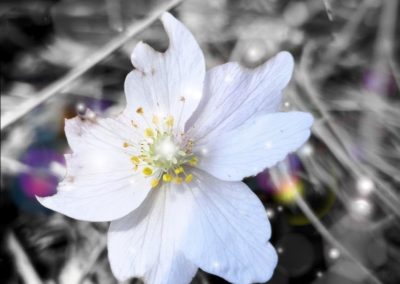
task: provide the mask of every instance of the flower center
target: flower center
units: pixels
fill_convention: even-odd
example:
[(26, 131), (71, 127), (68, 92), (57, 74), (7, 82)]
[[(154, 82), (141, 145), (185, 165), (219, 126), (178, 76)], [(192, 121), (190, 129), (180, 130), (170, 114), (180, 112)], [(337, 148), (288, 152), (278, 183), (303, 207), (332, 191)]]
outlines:
[[(171, 182), (178, 184), (192, 181), (193, 176), (189, 171), (189, 166), (195, 166), (198, 161), (197, 157), (192, 153), (193, 141), (186, 138), (184, 134), (176, 135), (176, 131), (174, 131), (174, 117), (170, 116), (163, 118), (161, 122), (157, 116), (153, 116), (152, 122), (144, 131), (144, 139), (138, 144), (138, 154), (131, 156), (131, 160), (134, 166), (134, 171), (140, 171), (146, 177), (151, 179), (151, 185), (153, 188), (158, 186), (161, 181), (168, 183)], [(132, 146), (125, 141), (124, 148)], [(143, 110), (140, 110), (136, 112), (143, 115)], [(132, 122), (133, 127), (138, 126)]]

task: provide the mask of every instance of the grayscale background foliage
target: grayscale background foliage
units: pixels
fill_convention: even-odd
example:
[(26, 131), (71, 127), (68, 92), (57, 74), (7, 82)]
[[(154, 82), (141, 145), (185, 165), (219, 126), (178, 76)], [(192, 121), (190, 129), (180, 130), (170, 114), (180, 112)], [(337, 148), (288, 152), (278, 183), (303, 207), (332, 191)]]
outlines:
[[(116, 283), (107, 261), (106, 234), (109, 224), (80, 222), (47, 210), (38, 204), (33, 195), (53, 195), (64, 170), (63, 153), (69, 151), (63, 131), (64, 119), (83, 114), (88, 107), (100, 117), (117, 113), (124, 105), (123, 84), (126, 75), (132, 68), (129, 58), (133, 46), (142, 39), (161, 51), (167, 49), (168, 41), (160, 22), (155, 20), (162, 11), (169, 10), (192, 31), (204, 52), (208, 68), (230, 61), (240, 61), (244, 66), (255, 67), (282, 50), (289, 50), (296, 59), (295, 73), (286, 93), (282, 110), (300, 110), (312, 112), (316, 119), (311, 139), (303, 148), (272, 169), (245, 181), (264, 203), (272, 224), (273, 231), (272, 242), (279, 252), (279, 263), (270, 284), (311, 283), (315, 284), (400, 283), (400, 122), (399, 5), (397, 0), (194, 0), (180, 1), (162, 0), (0, 0), (1, 110), (0, 283), (60, 283), (65, 284)], [(199, 271), (192, 283), (226, 283), (221, 279)], [(139, 279), (126, 283), (140, 283)]]

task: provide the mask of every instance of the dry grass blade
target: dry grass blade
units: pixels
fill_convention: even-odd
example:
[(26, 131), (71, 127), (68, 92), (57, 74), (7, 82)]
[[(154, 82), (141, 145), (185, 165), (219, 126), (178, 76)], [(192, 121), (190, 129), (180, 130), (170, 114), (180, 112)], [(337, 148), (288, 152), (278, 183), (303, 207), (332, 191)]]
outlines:
[(1, 116), (1, 130), (4, 129), (50, 98), (57, 94), (87, 71), (129, 40), (131, 38), (143, 30), (159, 18), (162, 13), (171, 9), (183, 1), (181, 0), (173, 0), (155, 9), (149, 16), (142, 20), (132, 23), (126, 30), (96, 52), (79, 65), (74, 68), (63, 77), (41, 91), (32, 98), (25, 101), (11, 113), (9, 112)]

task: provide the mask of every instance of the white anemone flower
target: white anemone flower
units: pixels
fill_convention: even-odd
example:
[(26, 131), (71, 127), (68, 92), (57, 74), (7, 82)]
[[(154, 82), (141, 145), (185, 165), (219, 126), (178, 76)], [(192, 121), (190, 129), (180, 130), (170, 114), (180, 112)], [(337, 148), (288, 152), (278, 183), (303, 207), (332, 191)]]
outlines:
[(135, 69), (126, 76), (125, 85), (127, 108), (115, 118), (82, 119), (78, 117), (66, 121), (65, 132), (73, 153), (66, 156), (68, 176), (60, 183), (56, 195), (39, 199), (44, 206), (76, 219), (95, 222), (111, 221), (108, 236), (108, 255), (113, 273), (120, 281), (133, 277), (140, 277), (147, 283), (189, 283), (199, 268), (235, 283), (265, 282), (270, 279), (277, 264), (277, 254), (270, 242), (271, 230), (265, 209), (257, 197), (242, 181), (243, 177), (252, 176), (283, 159), (286, 155), (302, 146), (308, 138), (313, 120), (311, 114), (300, 112), (278, 112), (282, 97), (281, 92), (290, 80), (294, 65), (292, 56), (287, 52), (281, 52), (257, 69), (247, 69), (233, 62), (218, 66), (206, 72), (203, 54), (191, 33), (169, 13), (163, 13), (162, 21), (169, 38), (169, 49), (164, 53), (159, 53), (143, 42), (136, 44), (131, 57)]

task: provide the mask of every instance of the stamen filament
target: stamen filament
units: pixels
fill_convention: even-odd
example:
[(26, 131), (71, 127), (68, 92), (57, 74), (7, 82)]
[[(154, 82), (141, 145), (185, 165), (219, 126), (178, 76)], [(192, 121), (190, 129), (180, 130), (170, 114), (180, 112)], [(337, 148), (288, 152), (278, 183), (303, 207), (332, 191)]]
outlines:
[[(172, 115), (164, 116), (161, 124), (159, 117), (155, 115), (152, 116), (152, 125), (149, 125), (144, 114), (144, 109), (140, 107), (135, 111), (146, 122), (147, 126), (143, 131), (142, 140), (138, 143), (133, 145), (127, 141), (123, 143), (124, 149), (133, 146), (138, 147), (139, 153), (135, 153), (130, 158), (134, 166), (134, 171), (140, 170), (145, 177), (151, 178), (150, 183), (152, 188), (158, 187), (160, 182), (180, 184), (183, 182), (191, 182), (194, 175), (185, 173), (186, 165), (191, 166), (197, 165), (198, 161), (197, 157), (192, 154), (193, 141), (186, 138), (184, 133), (174, 133), (174, 125), (176, 121)], [(140, 127), (134, 121), (130, 121), (135, 128)]]

